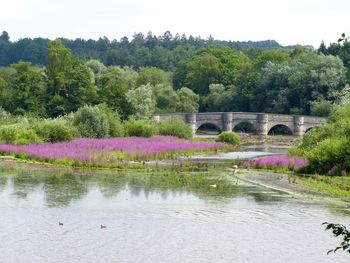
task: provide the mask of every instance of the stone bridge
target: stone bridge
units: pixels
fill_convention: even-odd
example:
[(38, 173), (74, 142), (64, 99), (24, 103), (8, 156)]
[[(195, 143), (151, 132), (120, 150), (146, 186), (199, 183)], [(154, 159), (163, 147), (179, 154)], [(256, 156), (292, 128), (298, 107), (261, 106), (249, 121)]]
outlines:
[(191, 127), (193, 134), (203, 125), (208, 124), (215, 125), (218, 131), (232, 131), (238, 125), (242, 123), (248, 123), (256, 134), (261, 135), (267, 135), (275, 126), (281, 126), (289, 130), (290, 134), (301, 136), (313, 127), (322, 125), (327, 122), (327, 118), (310, 116), (290, 115), (263, 113), (237, 112), (207, 112), (205, 113), (182, 113), (164, 114), (152, 115), (152, 120), (159, 121), (173, 119), (179, 119), (184, 121)]

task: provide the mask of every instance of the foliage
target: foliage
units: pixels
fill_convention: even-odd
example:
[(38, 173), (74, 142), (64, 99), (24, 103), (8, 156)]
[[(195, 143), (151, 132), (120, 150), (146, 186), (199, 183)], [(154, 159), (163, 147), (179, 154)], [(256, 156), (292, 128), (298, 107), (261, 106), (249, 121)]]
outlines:
[(24, 113), (30, 113), (35, 115), (44, 116), (46, 115), (45, 103), (46, 87), (46, 78), (43, 70), (39, 68), (35, 68), (31, 66), (31, 63), (27, 62), (20, 62), (11, 66), (15, 71), (15, 75), (12, 81), (12, 90), (13, 88), (11, 99), (12, 103), (9, 107), (12, 112), (19, 114), (24, 115)]
[(200, 108), (204, 111), (213, 112), (234, 111), (238, 111), (237, 104), (237, 100), (238, 96), (237, 92), (237, 88), (233, 85), (225, 87), (224, 85), (220, 84), (211, 84), (209, 87), (209, 93), (206, 97), (202, 97), (202, 108)]
[(309, 172), (316, 172), (331, 175), (343, 175), (350, 171), (350, 113), (350, 106), (344, 106), (340, 107), (336, 107), (330, 118), (330, 122), (324, 126), (315, 128), (306, 134), (297, 144), (295, 148), (290, 151), (291, 154), (304, 156), (309, 159), (309, 164), (308, 168)]
[(124, 118), (129, 114), (128, 111), (129, 106), (127, 101), (126, 96), (128, 89), (128, 84), (127, 80), (123, 77), (123, 70), (119, 67), (108, 67), (106, 71), (101, 74), (100, 79), (101, 86), (98, 91), (100, 102), (105, 104), (113, 110), (119, 111)]
[(142, 85), (135, 89), (132, 89), (128, 91), (126, 95), (126, 99), (130, 106), (132, 110), (132, 114), (131, 116), (138, 119), (146, 119), (148, 118), (154, 113), (155, 109), (156, 102), (153, 95), (152, 86), (149, 84), (145, 85)]
[(192, 137), (192, 132), (189, 126), (184, 122), (180, 120), (174, 120), (166, 120), (159, 123), (158, 128), (158, 134), (163, 135), (167, 135), (176, 136), (176, 137), (188, 139)]
[(311, 105), (310, 110), (311, 115), (316, 116), (325, 116), (325, 117), (329, 116), (332, 111), (333, 105), (330, 101), (322, 100), (318, 101), (313, 101), (309, 104)]
[(116, 111), (111, 110), (106, 104), (100, 104), (96, 106), (106, 117), (108, 123), (109, 129), (109, 136), (112, 137), (123, 137), (125, 134), (124, 127), (122, 123), (121, 122), (118, 112)]
[(48, 64), (46, 68), (46, 73), (48, 80), (46, 97), (49, 116), (56, 117), (76, 110), (83, 105), (92, 103), (96, 97), (96, 88), (93, 82), (93, 78), (91, 70), (83, 63), (75, 58), (70, 50), (64, 46), (60, 40), (57, 39), (48, 43)]
[(218, 137), (216, 140), (216, 141), (225, 143), (233, 145), (239, 145), (241, 141), (239, 135), (238, 135), (234, 132), (229, 131), (227, 132), (222, 132)]
[(275, 64), (279, 64), (287, 62), (287, 63), (291, 61), (291, 59), (290, 55), (286, 52), (282, 50), (279, 50), (272, 49), (268, 50), (265, 50), (258, 56), (254, 62), (254, 66), (257, 68), (261, 68), (264, 67), (267, 62), (271, 62)]
[(309, 170), (321, 173), (326, 173), (329, 175), (335, 175), (346, 174), (346, 171), (350, 171), (350, 145), (349, 140), (345, 137), (331, 137), (318, 142), (317, 147), (315, 147), (306, 154), (310, 162), (309, 166)]
[(7, 112), (2, 108), (0, 106), (0, 126), (2, 125), (9, 124), (13, 123), (15, 118), (11, 114)]
[(180, 64), (174, 75), (174, 83), (180, 83), (182, 82), (176, 78), (185, 78), (183, 85), (184, 84), (198, 94), (203, 95), (209, 94), (209, 84), (220, 83), (227, 85), (232, 85), (237, 77), (241, 74), (241, 71), (245, 65), (251, 63), (248, 57), (242, 53), (233, 50), (227, 47), (213, 46), (202, 51), (186, 63)]
[(159, 84), (153, 87), (153, 92), (155, 99), (156, 103), (156, 107), (155, 112), (158, 113), (169, 113), (176, 112), (180, 105), (180, 99), (177, 93), (173, 88), (172, 86), (168, 85)]
[(150, 121), (146, 120), (136, 120), (133, 119), (129, 120), (124, 123), (125, 131), (125, 132), (127, 136), (146, 137), (150, 137), (154, 136), (158, 132), (156, 124)]
[(82, 137), (99, 138), (109, 137), (109, 128), (108, 118), (106, 114), (98, 107), (84, 106), (77, 111), (74, 115), (73, 123), (77, 128), (79, 133)]
[(73, 127), (72, 128), (72, 124), (61, 118), (62, 119), (50, 119), (37, 121), (33, 127), (33, 128), (40, 138), (45, 142), (52, 142), (50, 143), (65, 141), (69, 141), (73, 139), (77, 134), (77, 130)]
[(188, 88), (184, 87), (180, 88), (182, 89), (177, 90), (177, 93), (179, 97), (180, 102), (177, 108), (177, 112), (181, 112), (194, 113), (198, 112), (199, 104), (199, 96), (193, 92), (193, 91)]
[(34, 130), (25, 125), (15, 124), (11, 124), (13, 125), (6, 125), (0, 126), (0, 142), (10, 144), (22, 144), (37, 143), (41, 143), (42, 141), (39, 137), (35, 132)]
[(326, 225), (326, 229), (324, 230), (331, 230), (334, 236), (336, 237), (343, 236), (343, 239), (339, 246), (334, 249), (329, 250), (327, 253), (328, 254), (332, 252), (334, 252), (334, 253), (341, 249), (346, 252), (350, 253), (350, 231), (343, 225), (331, 223), (329, 223), (326, 222), (321, 225)]
[(338, 176), (316, 175), (301, 176), (303, 175), (297, 177), (298, 180), (296, 182), (308, 188), (313, 190), (315, 192), (324, 194), (330, 196), (338, 197), (347, 202), (350, 200), (350, 176)]
[(326, 100), (332, 100), (333, 93), (342, 89), (345, 83), (345, 68), (339, 58), (331, 56), (318, 55), (311, 52), (307, 52), (297, 56), (289, 63), (276, 64), (268, 61), (263, 68), (257, 83), (257, 89), (253, 92), (256, 98), (253, 107), (253, 111), (261, 111), (287, 113), (310, 114), (310, 102)]
[[(346, 37), (339, 43), (328, 46), (322, 45), (318, 51), (302, 46), (283, 48), (274, 41), (252, 42), (231, 42), (174, 35), (167, 31), (161, 36), (154, 36), (150, 31), (145, 37), (142, 33), (135, 34), (131, 40), (126, 38), (111, 41), (105, 37), (95, 41), (59, 39), (52, 41), (45, 39), (21, 39), (16, 42), (10, 42), (7, 32), (3, 32), (0, 37), (0, 65), (9, 66), (0, 69), (0, 107), (12, 114), (42, 117), (57, 117), (77, 111), (82, 106), (104, 104), (114, 112), (123, 120), (130, 118), (148, 118), (152, 113), (214, 111), (246, 111), (327, 116), (333, 109), (335, 103), (343, 105), (349, 104), (350, 58), (350, 43)], [(23, 59), (30, 62), (18, 62)]]
[(85, 64), (92, 72), (94, 76), (94, 81), (97, 86), (101, 85), (100, 84), (100, 82), (101, 74), (106, 70), (106, 66), (103, 63), (98, 60), (94, 59), (88, 60)]
[[(105, 37), (94, 40), (90, 39), (86, 41), (80, 38), (74, 40), (62, 39), (61, 40), (65, 46), (71, 49), (74, 55), (83, 60), (97, 59), (106, 65), (133, 66), (136, 68), (145, 67), (156, 67), (168, 71), (174, 69), (178, 62), (191, 58), (198, 51), (213, 44), (224, 45), (236, 50), (251, 47), (255, 47), (259, 49), (272, 49), (283, 47), (275, 41), (270, 40), (253, 42), (253, 41), (242, 42), (234, 41), (222, 41), (218, 40), (210, 41), (202, 38), (177, 34), (173, 35), (168, 31), (161, 35), (157, 36), (149, 32), (146, 36), (141, 33), (137, 33), (130, 39), (123, 37), (119, 40), (115, 39), (111, 40)], [(5, 30), (0, 37), (0, 66), (7, 66), (22, 61), (29, 61), (36, 65), (44, 65), (47, 60), (47, 45), (50, 39), (38, 38), (23, 38), (13, 42), (9, 40), (9, 35)]]
[(170, 85), (171, 83), (170, 74), (161, 69), (154, 67), (141, 67), (139, 72), (139, 76), (137, 81), (137, 85), (139, 86), (143, 85), (150, 84), (154, 86), (158, 84), (166, 85)]

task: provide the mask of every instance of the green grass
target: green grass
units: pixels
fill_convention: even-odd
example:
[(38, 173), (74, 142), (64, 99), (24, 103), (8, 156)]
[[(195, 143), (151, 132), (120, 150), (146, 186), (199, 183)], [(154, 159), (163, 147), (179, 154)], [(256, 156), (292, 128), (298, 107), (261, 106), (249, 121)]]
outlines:
[(331, 176), (317, 175), (313, 175), (309, 176), (298, 176), (297, 184), (298, 183), (310, 189), (320, 193), (332, 196), (339, 197), (346, 197), (346, 199), (350, 199), (350, 176), (335, 176), (329, 177)]

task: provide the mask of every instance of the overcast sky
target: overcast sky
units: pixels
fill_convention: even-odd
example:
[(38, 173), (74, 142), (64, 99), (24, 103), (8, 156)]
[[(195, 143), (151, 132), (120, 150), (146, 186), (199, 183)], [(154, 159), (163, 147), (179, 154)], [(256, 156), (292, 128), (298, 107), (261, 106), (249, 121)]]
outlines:
[(323, 39), (327, 44), (336, 41), (342, 32), (350, 34), (350, 25), (349, 21), (350, 9), (350, 0), (207, 0), (65, 0), (0, 0), (0, 31), (7, 30), (12, 40), (27, 37), (46, 37), (52, 39), (57, 37), (93, 39), (97, 39), (101, 36), (106, 36), (111, 39), (119, 39), (124, 36), (131, 37), (136, 31), (146, 34), (149, 30), (158, 35), (170, 30), (174, 36), (176, 33), (198, 36), (205, 38), (211, 35), (216, 39), (237, 41), (274, 39), (283, 45), (298, 44), (310, 44), (318, 47)]

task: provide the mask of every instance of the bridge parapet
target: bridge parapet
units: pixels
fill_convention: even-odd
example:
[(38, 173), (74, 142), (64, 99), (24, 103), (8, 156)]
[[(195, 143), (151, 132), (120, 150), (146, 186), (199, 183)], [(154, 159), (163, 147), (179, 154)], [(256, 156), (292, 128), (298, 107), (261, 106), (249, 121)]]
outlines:
[(152, 115), (152, 120), (159, 121), (173, 119), (179, 119), (185, 122), (190, 126), (193, 133), (195, 133), (199, 127), (205, 124), (213, 124), (221, 131), (229, 131), (233, 130), (235, 126), (243, 122), (251, 124), (254, 129), (256, 134), (261, 135), (267, 135), (272, 128), (278, 125), (287, 127), (293, 135), (302, 136), (305, 132), (311, 128), (325, 124), (327, 122), (327, 118), (321, 117), (310, 116), (290, 115), (246, 112), (206, 112), (204, 113), (184, 113), (164, 114)]

